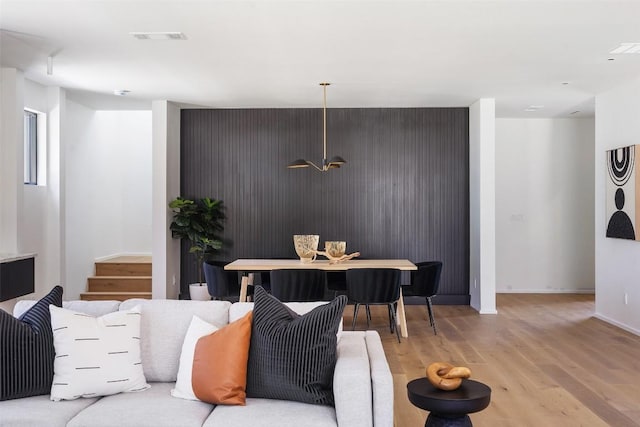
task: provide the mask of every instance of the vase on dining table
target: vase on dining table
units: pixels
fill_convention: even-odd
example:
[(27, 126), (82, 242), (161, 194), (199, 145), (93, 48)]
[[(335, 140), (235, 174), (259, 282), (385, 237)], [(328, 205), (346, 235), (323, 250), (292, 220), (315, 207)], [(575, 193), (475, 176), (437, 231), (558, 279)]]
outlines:
[(319, 241), (319, 235), (293, 235), (294, 247), (297, 254), (302, 262), (310, 263), (314, 261), (316, 257), (316, 252), (318, 247)]

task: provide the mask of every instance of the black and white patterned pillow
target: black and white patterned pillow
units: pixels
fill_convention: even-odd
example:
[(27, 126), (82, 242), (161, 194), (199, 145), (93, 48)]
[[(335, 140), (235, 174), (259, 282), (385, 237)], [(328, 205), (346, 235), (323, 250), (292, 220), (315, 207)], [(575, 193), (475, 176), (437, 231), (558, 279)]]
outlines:
[(54, 373), (50, 398), (55, 401), (76, 399), (82, 397), (106, 396), (123, 392), (134, 392), (146, 390), (149, 386), (146, 381), (141, 361), (140, 336), (141, 310), (139, 305), (129, 310), (110, 313), (97, 317), (74, 311), (50, 306), (54, 345), (55, 349)]
[(53, 367), (55, 354), (49, 309), (49, 304), (61, 307), (63, 290), (61, 286), (56, 286), (44, 297), (35, 304), (18, 319), (0, 309), (0, 401), (44, 394), (49, 394), (53, 377)]
[(329, 303), (318, 307), (303, 315), (296, 314), (274, 297), (258, 286), (254, 294), (255, 301), (247, 377), (247, 397), (253, 397), (297, 401), (314, 404), (333, 405), (334, 399), (332, 387), (334, 371), (337, 357), (337, 332), (347, 300), (346, 296), (340, 296)]

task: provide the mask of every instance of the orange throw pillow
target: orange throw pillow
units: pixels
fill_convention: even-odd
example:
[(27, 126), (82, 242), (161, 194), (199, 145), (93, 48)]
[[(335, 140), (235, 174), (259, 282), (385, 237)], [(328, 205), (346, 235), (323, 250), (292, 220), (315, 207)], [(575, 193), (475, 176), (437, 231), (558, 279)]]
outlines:
[(215, 404), (236, 405), (245, 405), (246, 399), (246, 385), (247, 369), (252, 323), (252, 311), (242, 318), (210, 334), (199, 339), (195, 348), (192, 373), (192, 385), (195, 396), (202, 401)]

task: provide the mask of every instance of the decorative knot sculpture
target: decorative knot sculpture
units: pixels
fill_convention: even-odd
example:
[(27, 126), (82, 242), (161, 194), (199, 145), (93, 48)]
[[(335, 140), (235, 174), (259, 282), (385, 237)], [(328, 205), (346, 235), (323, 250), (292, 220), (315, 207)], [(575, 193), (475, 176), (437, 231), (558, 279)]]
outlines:
[(454, 390), (461, 386), (462, 380), (471, 376), (471, 372), (469, 368), (465, 367), (457, 367), (445, 362), (436, 362), (429, 365), (426, 371), (427, 377), (431, 384), (436, 388), (448, 391)]
[(316, 249), (315, 253), (316, 255), (320, 255), (324, 256), (329, 260), (329, 264), (333, 264), (342, 262), (360, 256), (360, 252), (355, 252), (351, 254), (347, 255), (345, 254), (339, 257), (335, 257), (329, 254), (328, 252), (324, 251), (317, 251)]

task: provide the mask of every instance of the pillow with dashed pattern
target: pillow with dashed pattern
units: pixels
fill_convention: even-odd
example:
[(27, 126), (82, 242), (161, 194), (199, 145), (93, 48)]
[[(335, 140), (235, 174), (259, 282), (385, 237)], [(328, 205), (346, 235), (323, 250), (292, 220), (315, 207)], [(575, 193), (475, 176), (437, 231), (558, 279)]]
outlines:
[(109, 313), (100, 317), (96, 317), (51, 305), (50, 309), (55, 351), (53, 383), (51, 389), (51, 401), (71, 400), (83, 397), (105, 396), (125, 392), (136, 392), (149, 388), (143, 372), (140, 351), (140, 327), (141, 311), (139, 306), (123, 311)]

